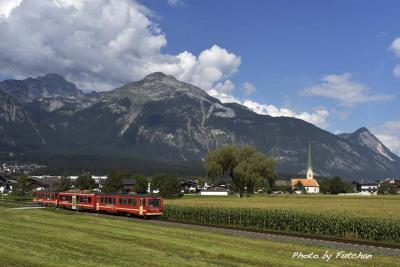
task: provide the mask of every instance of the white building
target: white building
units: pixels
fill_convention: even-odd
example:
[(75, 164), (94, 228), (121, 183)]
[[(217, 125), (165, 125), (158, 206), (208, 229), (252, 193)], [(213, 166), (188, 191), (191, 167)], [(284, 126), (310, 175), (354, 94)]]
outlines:
[(217, 187), (212, 187), (205, 189), (204, 189), (200, 191), (200, 195), (205, 196), (227, 196), (229, 192), (229, 190), (225, 188), (220, 186), (215, 186)]
[(320, 188), (318, 182), (314, 179), (314, 175), (312, 167), (312, 166), (311, 146), (309, 142), (308, 156), (307, 171), (307, 178), (305, 179), (299, 178), (291, 179), (291, 185), (293, 192), (300, 194), (302, 193), (302, 189), (304, 189), (306, 193), (314, 194), (320, 192)]

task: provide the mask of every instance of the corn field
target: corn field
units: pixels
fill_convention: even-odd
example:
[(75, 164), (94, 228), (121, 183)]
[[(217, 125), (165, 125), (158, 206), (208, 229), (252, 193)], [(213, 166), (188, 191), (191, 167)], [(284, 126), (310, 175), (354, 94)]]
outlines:
[(165, 205), (163, 219), (177, 221), (213, 225), (236, 227), (248, 228), (260, 230), (272, 230), (276, 231), (298, 233), (345, 238), (370, 240), (391, 243), (400, 243), (400, 221), (391, 219), (383, 219), (363, 217), (353, 217), (341, 215), (334, 215), (318, 213), (309, 213), (293, 210), (234, 208), (187, 207), (181, 206)]

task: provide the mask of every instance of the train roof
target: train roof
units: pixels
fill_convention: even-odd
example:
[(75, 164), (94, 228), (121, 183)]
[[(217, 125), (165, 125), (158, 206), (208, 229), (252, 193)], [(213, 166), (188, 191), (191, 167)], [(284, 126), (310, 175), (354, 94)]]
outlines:
[(153, 194), (145, 194), (129, 193), (108, 193), (96, 192), (95, 195), (102, 196), (127, 196), (144, 197), (160, 197), (159, 195)]
[[(121, 196), (140, 197), (160, 197), (159, 195), (153, 194), (146, 194), (128, 193), (111, 193), (93, 192), (53, 192), (65, 195), (79, 195), (104, 196)], [(52, 192), (48, 192), (46, 193), (50, 193)]]
[(118, 196), (137, 197), (151, 197), (153, 198), (162, 197), (156, 194), (147, 194), (127, 193), (111, 193), (97, 192), (89, 191), (89, 190), (77, 192), (72, 191), (72, 192), (67, 191), (65, 192), (55, 192), (39, 190), (37, 191), (33, 191), (33, 193), (55, 194), (70, 195), (75, 195), (94, 196)]

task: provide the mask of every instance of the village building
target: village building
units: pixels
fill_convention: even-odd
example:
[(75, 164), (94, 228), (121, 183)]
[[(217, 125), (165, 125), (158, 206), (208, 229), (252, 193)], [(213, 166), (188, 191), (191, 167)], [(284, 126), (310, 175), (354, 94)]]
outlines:
[(206, 189), (202, 189), (200, 192), (200, 195), (203, 196), (227, 196), (229, 192), (230, 191), (226, 188), (221, 186), (213, 186), (215, 187), (210, 187)]
[(0, 176), (0, 192), (1, 194), (5, 193), (9, 193), (7, 192), (12, 191), (12, 187), (9, 181), (4, 177)]
[(357, 192), (361, 194), (376, 195), (378, 191), (379, 184), (378, 182), (368, 181), (364, 181), (363, 179), (360, 181), (355, 181), (352, 183)]
[(186, 180), (181, 182), (182, 193), (186, 193), (184, 194), (191, 193), (198, 193), (196, 192), (200, 191), (197, 179), (196, 181), (192, 180)]
[(291, 179), (291, 183), (292, 191), (299, 194), (304, 193), (310, 193), (312, 194), (319, 193), (319, 185), (316, 179), (314, 179), (314, 174), (312, 165), (311, 144), (309, 143), (308, 151), (308, 155), (307, 170), (306, 178), (297, 178)]

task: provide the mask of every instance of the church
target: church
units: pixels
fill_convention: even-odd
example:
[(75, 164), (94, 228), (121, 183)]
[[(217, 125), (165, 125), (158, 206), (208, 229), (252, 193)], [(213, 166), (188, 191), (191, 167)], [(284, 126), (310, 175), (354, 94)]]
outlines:
[(291, 179), (291, 185), (293, 192), (300, 194), (304, 192), (307, 193), (313, 194), (315, 193), (319, 193), (319, 186), (318, 181), (314, 179), (314, 175), (312, 165), (311, 145), (309, 142), (308, 153), (307, 174), (307, 178), (297, 178)]

